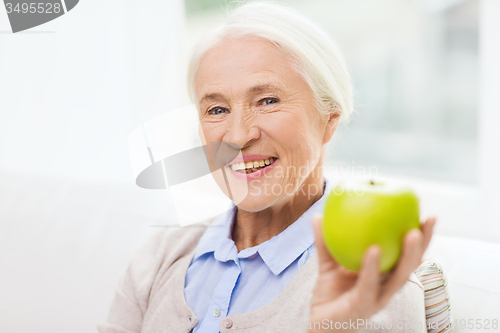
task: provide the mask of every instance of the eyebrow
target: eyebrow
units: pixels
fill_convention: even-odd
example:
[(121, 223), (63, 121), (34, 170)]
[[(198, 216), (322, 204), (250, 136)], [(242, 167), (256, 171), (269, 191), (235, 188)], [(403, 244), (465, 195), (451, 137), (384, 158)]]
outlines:
[[(283, 90), (278, 87), (278, 86), (272, 84), (266, 83), (268, 84), (262, 84), (254, 86), (248, 89), (247, 88), (247, 93), (254, 93), (252, 94), (260, 93), (266, 91), (276, 91), (280, 92)], [(203, 101), (208, 100), (215, 100), (219, 98), (223, 98), (223, 95), (219, 93), (209, 93), (211, 94), (207, 94), (201, 98), (199, 103), (201, 104)]]
[(273, 90), (274, 91), (281, 91), (281, 89), (279, 87), (272, 84), (261, 84), (263, 85), (258, 85), (250, 88), (248, 91), (254, 93), (260, 93), (260, 92)]

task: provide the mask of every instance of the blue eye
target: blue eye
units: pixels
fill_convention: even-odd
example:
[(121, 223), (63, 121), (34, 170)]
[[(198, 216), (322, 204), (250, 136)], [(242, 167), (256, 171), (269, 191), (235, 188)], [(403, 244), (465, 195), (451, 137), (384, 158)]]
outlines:
[[(225, 109), (220, 107), (216, 107), (211, 109), (207, 112), (212, 115), (217, 115), (221, 114), (225, 111), (227, 110)], [(220, 111), (222, 112), (219, 112)]]
[[(265, 98), (260, 101), (263, 101), (268, 102), (266, 101), (271, 101), (271, 103), (266, 103), (266, 105), (274, 104), (278, 102), (279, 101), (275, 98)], [(273, 102), (275, 103), (272, 103)]]

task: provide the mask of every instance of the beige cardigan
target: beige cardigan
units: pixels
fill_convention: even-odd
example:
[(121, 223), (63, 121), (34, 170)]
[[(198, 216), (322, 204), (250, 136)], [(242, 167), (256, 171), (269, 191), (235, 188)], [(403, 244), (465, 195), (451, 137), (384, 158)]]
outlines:
[[(161, 332), (186, 333), (190, 332), (197, 322), (197, 318), (192, 310), (187, 305), (184, 296), (184, 285), (186, 272), (193, 256), (199, 239), (207, 227), (207, 223), (180, 228), (163, 228), (144, 244), (132, 259), (127, 269), (117, 281), (115, 296), (111, 305), (107, 323), (97, 325), (99, 333), (157, 333)], [(248, 333), (291, 332), (304, 333), (308, 324), (312, 294), (318, 274), (317, 252), (315, 252), (293, 279), (275, 299), (263, 307), (254, 311), (220, 318), (220, 332)], [(370, 318), (370, 324), (365, 323), (359, 332), (426, 332), (423, 286), (412, 272), (409, 280), (391, 300), (386, 307)], [(406, 324), (406, 328), (394, 329)], [(391, 330), (387, 328), (389, 322), (392, 326)], [(367, 329), (371, 323), (373, 330)]]

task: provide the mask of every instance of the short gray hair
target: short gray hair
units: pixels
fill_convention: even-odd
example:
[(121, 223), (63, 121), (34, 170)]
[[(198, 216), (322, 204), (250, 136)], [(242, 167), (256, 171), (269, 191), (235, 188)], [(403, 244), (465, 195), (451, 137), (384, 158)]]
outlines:
[(192, 102), (199, 107), (195, 91), (195, 77), (201, 61), (206, 52), (215, 46), (225, 38), (238, 38), (248, 36), (261, 37), (276, 45), (295, 60), (297, 72), (303, 77), (310, 87), (313, 93), (318, 111), (323, 115), (327, 115), (333, 112), (339, 112), (343, 121), (348, 120), (353, 110), (353, 95), (351, 82), (345, 61), (335, 41), (327, 32), (295, 10), (278, 3), (258, 1), (244, 3), (229, 13), (226, 21), (207, 33), (193, 49), (190, 61), (187, 80), (189, 96)]

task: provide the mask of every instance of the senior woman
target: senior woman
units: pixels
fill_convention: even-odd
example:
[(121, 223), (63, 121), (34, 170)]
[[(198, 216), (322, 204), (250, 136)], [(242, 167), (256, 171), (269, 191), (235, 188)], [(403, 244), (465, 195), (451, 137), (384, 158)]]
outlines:
[(232, 161), (225, 167), (227, 175), (234, 183), (248, 186), (248, 195), (205, 227), (162, 230), (143, 246), (119, 280), (107, 323), (98, 326), (100, 332), (204, 332), (312, 332), (333, 329), (348, 331), (394, 331), (398, 322), (405, 323), (405, 332), (426, 332), (423, 289), (412, 272), (417, 268), (431, 237), (434, 220), (430, 219), (405, 236), (403, 252), (396, 269), (382, 276), (378, 269), (380, 250), (375, 245), (368, 249), (359, 275), (346, 271), (329, 255), (323, 243), (320, 226), (323, 207), (332, 185), (322, 174), (323, 148), (331, 139), (341, 119), (347, 119), (353, 106), (350, 80), (341, 54), (327, 33), (295, 11), (276, 4), (254, 2), (244, 4), (233, 11), (225, 23), (205, 36), (195, 49), (190, 63), (189, 84), (191, 96), (199, 111), (200, 122), (206, 141), (233, 143), (241, 148), (242, 161)]

